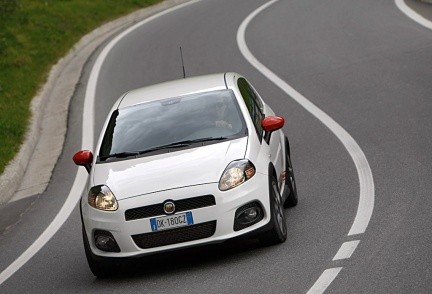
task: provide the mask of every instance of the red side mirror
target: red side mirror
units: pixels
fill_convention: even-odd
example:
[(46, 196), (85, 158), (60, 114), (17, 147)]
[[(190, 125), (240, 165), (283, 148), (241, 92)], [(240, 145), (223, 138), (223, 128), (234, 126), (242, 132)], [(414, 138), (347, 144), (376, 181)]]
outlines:
[(285, 120), (284, 119), (283, 117), (275, 116), (268, 116), (270, 117), (265, 117), (262, 121), (262, 126), (265, 131), (270, 133), (277, 130), (281, 129), (284, 125)]
[(74, 163), (79, 166), (83, 166), (88, 170), (86, 171), (90, 171), (90, 168), (93, 161), (93, 155), (91, 151), (87, 150), (81, 150), (74, 155), (73, 158)]

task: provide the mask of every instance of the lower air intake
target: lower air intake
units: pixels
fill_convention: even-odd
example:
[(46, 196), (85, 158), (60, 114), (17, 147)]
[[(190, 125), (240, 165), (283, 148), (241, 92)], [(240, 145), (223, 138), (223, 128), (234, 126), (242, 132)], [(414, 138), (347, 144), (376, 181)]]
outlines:
[(216, 221), (212, 221), (179, 228), (163, 231), (133, 235), (132, 237), (136, 245), (142, 249), (146, 249), (151, 248), (179, 243), (197, 240), (210, 237), (215, 233), (216, 227)]

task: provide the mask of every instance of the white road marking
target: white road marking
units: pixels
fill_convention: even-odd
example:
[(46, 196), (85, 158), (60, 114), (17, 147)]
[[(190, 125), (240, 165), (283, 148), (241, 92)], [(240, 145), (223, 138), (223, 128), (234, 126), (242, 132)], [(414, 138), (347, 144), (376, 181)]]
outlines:
[[(89, 175), (84, 168), (78, 168), (72, 187), (64, 204), (54, 219), (40, 236), (32, 244), (29, 248), (25, 251), (12, 263), (4, 270), (0, 274), (0, 285), (8, 279), (33, 257), (55, 234), (65, 222), (75, 208), (78, 201), (83, 193), (85, 184)], [(83, 115), (82, 138), (82, 149), (92, 149), (93, 143), (93, 136), (94, 98), (86, 95), (84, 103)], [(88, 92), (89, 87), (88, 85), (87, 90)]]
[(83, 191), (84, 185), (88, 176), (85, 169), (79, 169), (76, 176), (68, 197), (63, 206), (54, 219), (41, 235), (38, 238), (35, 242), (0, 274), (0, 285), (10, 277), (32, 258), (51, 238), (59, 229), (64, 223), (68, 217), (75, 208), (77, 202)]
[(280, 78), (261, 63), (254, 57), (248, 48), (245, 41), (245, 31), (247, 26), (256, 15), (266, 8), (279, 0), (272, 0), (256, 10), (245, 19), (239, 28), (237, 35), (237, 40), (240, 50), (246, 59), (258, 70), (271, 81), (280, 88), (314, 116), (322, 122), (325, 126), (329, 128), (342, 143), (352, 158), (356, 167), (360, 184), (360, 193), (358, 209), (355, 218), (348, 235), (352, 235), (364, 233), (368, 225), (373, 211), (374, 203), (374, 183), (371, 170), (368, 162), (362, 150), (353, 138), (336, 122), (329, 116)]
[[(280, 78), (274, 73), (255, 58), (246, 45), (245, 36), (245, 32), (247, 27), (254, 17), (267, 8), (280, 0), (272, 0), (258, 8), (245, 19), (240, 26), (237, 33), (237, 42), (240, 50), (246, 60), (271, 81), (291, 97), (314, 116), (322, 122), (325, 126), (331, 130), (342, 143), (350, 155), (355, 165), (358, 175), (360, 187), (359, 202), (357, 212), (354, 221), (347, 236), (364, 233), (368, 225), (373, 212), (375, 193), (374, 183), (372, 173), (368, 162), (363, 152), (359, 146), (346, 130), (345, 130), (329, 116)], [(310, 293), (322, 293), (338, 274), (341, 268), (325, 270), (318, 280), (312, 288)], [(322, 292), (318, 291), (322, 288)]]
[(404, 0), (395, 0), (395, 3), (398, 8), (405, 14), (410, 18), (421, 25), (427, 28), (432, 30), (432, 22), (422, 16), (413, 10), (408, 6), (406, 4)]
[[(84, 168), (79, 168), (75, 177), (73, 185), (64, 204), (54, 219), (45, 230), (32, 245), (4, 270), (0, 274), (0, 286), (24, 265), (49, 241), (65, 222), (75, 208), (84, 190), (88, 175)], [(82, 140), (82, 149), (86, 149), (93, 150), (94, 126), (94, 106), (97, 80), (103, 63), (110, 50), (125, 36), (137, 28), (151, 21), (164, 15), (186, 6), (202, 0), (194, 0), (173, 7), (158, 13), (134, 25), (112, 40), (104, 49), (98, 57), (92, 69), (87, 86), (84, 104), (83, 115)]]
[(353, 253), (357, 247), (360, 241), (361, 240), (357, 240), (353, 241), (349, 241), (342, 244), (342, 245), (335, 256), (334, 255), (333, 261), (337, 260), (346, 259), (350, 258)]
[(308, 291), (307, 294), (317, 294), (324, 293), (325, 291), (331, 283), (337, 276), (342, 269), (342, 267), (338, 267), (336, 268), (332, 268), (325, 270), (319, 278), (314, 284)]

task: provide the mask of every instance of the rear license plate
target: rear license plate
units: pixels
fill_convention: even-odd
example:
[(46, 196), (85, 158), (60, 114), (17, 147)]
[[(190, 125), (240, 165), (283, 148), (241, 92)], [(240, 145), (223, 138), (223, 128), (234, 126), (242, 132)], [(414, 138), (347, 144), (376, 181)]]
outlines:
[(193, 219), (192, 212), (185, 212), (187, 213), (182, 213), (168, 216), (155, 218), (151, 218), (150, 221), (151, 228), (153, 232), (161, 230), (174, 228), (183, 226), (192, 225), (193, 223)]

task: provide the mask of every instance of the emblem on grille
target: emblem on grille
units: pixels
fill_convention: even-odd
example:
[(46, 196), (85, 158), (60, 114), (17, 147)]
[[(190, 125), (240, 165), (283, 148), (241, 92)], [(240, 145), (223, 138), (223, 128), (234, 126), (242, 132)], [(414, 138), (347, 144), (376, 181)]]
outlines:
[(175, 206), (174, 202), (170, 201), (168, 201), (164, 203), (163, 208), (165, 213), (168, 214), (173, 214), (175, 211)]

